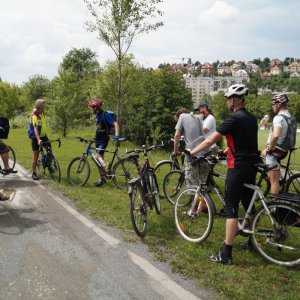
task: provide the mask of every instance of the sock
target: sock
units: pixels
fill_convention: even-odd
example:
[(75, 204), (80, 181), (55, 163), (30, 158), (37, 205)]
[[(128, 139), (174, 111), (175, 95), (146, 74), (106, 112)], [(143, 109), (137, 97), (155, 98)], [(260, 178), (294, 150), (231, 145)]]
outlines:
[(232, 255), (232, 245), (227, 245), (225, 242), (224, 245), (222, 252), (221, 250), (222, 256), (227, 257), (231, 257)]

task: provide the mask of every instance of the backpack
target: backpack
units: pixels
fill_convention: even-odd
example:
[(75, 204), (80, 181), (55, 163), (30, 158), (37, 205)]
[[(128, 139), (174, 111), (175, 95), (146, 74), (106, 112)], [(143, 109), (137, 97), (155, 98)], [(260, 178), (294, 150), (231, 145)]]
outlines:
[(3, 139), (7, 139), (8, 137), (9, 132), (10, 128), (9, 122), (8, 118), (4, 117), (0, 117), (0, 138)]
[(284, 118), (288, 125), (288, 128), (287, 133), (285, 138), (281, 144), (278, 144), (279, 147), (285, 149), (285, 150), (289, 150), (294, 147), (295, 147), (296, 141), (297, 128), (297, 124), (296, 120), (293, 116), (289, 117), (283, 114), (278, 114)]
[[(35, 139), (36, 138), (34, 130), (34, 127), (32, 123), (32, 116), (34, 115), (36, 116), (38, 120), (42, 120), (41, 119), (40, 115), (36, 113), (32, 113), (30, 117), (30, 123), (28, 125), (28, 137), (32, 139)], [(41, 130), (41, 127), (42, 126), (38, 125), (38, 131), (40, 134)]]
[(108, 110), (106, 111), (114, 121), (117, 121), (117, 117), (116, 113), (111, 110)]

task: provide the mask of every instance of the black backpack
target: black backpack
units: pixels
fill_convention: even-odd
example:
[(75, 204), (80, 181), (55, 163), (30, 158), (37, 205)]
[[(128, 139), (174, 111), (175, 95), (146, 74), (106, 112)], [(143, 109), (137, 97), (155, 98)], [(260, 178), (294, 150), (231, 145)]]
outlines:
[(4, 117), (0, 117), (0, 138), (3, 139), (7, 139), (8, 137), (9, 132), (10, 128), (9, 122), (8, 118)]
[(286, 136), (284, 140), (281, 144), (278, 144), (279, 147), (286, 150), (290, 150), (291, 148), (295, 147), (296, 141), (297, 127), (297, 123), (294, 117), (293, 116), (289, 117), (283, 114), (278, 114), (284, 118), (288, 125), (287, 135)]

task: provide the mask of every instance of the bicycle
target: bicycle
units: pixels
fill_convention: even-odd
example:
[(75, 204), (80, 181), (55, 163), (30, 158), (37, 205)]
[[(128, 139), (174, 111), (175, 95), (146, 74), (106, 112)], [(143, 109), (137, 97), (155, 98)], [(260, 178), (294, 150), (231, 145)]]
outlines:
[[(9, 167), (10, 169), (14, 169), (15, 168), (16, 160), (16, 156), (15, 152), (11, 146), (7, 145), (8, 146), (10, 150), (9, 155)], [(4, 165), (2, 159), (0, 159), (0, 173), (2, 173), (3, 168), (4, 170)]]
[(144, 162), (142, 166), (137, 163), (136, 168), (137, 166), (139, 177), (133, 179), (128, 182), (128, 191), (129, 199), (130, 215), (133, 228), (137, 235), (142, 238), (146, 235), (147, 230), (148, 226), (148, 211), (154, 208), (157, 214), (160, 215), (161, 209), (159, 191), (156, 175), (153, 168), (150, 165), (148, 154), (148, 152), (155, 150), (155, 149), (163, 147), (163, 143), (162, 145), (154, 145), (149, 147), (143, 146), (142, 149), (135, 149), (130, 151), (126, 151), (127, 154), (132, 153), (144, 153)]
[[(164, 194), (170, 204), (174, 205), (175, 201), (174, 200), (175, 198), (182, 189), (186, 187), (185, 182), (185, 169), (170, 171), (165, 177), (163, 183), (163, 188)], [(217, 156), (213, 155), (205, 158), (210, 167), (209, 175), (208, 175), (206, 184), (211, 188), (213, 188), (221, 201), (224, 205), (224, 196), (214, 178), (220, 178), (224, 180), (226, 176), (214, 170), (215, 165), (220, 161), (227, 160), (225, 156)]]
[(58, 147), (62, 146), (61, 145), (61, 142), (59, 138), (58, 139), (41, 142), (39, 146), (40, 158), (37, 162), (37, 171), (39, 175), (45, 175), (47, 170), (49, 172), (49, 176), (55, 181), (59, 183), (60, 183), (61, 179), (61, 172), (59, 163), (52, 151), (51, 144), (54, 142), (58, 142)]
[[(294, 147), (289, 150), (289, 153), (287, 158), (287, 162), (286, 164), (280, 163), (281, 168), (285, 169), (283, 176), (280, 177), (280, 181), (279, 181), (281, 189), (279, 190), (298, 194), (300, 193), (300, 172), (296, 173), (295, 173), (290, 169), (291, 161), (291, 156), (298, 148)], [(264, 175), (260, 180), (259, 184), (263, 178), (265, 185), (265, 195), (269, 193), (271, 187), (270, 180), (267, 174), (267, 172), (266, 171)]]
[[(183, 152), (180, 156), (180, 160), (177, 159), (179, 158), (175, 155), (171, 155), (171, 159), (159, 161), (154, 169), (154, 171), (156, 175), (160, 191), (163, 191), (163, 182), (165, 177), (170, 171), (175, 170), (181, 170), (180, 165), (182, 165), (183, 167), (184, 161), (184, 154)], [(160, 193), (160, 197), (163, 198), (165, 197), (164, 193)], [(182, 138), (181, 136), (180, 143), (182, 144), (184, 140), (183, 136)], [(174, 140), (172, 137), (171, 141), (174, 142)]]
[[(262, 257), (273, 263), (284, 266), (294, 266), (300, 264), (300, 197), (296, 195), (285, 193), (284, 196), (280, 195), (274, 200), (268, 202), (259, 187), (251, 184), (244, 184), (245, 187), (254, 191), (248, 208), (243, 217), (239, 218), (238, 227), (239, 232), (246, 235), (250, 235), (253, 246)], [(207, 239), (212, 229), (216, 210), (214, 203), (211, 199), (207, 189), (206, 182), (196, 187), (189, 187), (180, 192), (178, 196), (174, 207), (175, 223), (180, 235), (184, 237), (188, 241), (201, 243)], [(256, 208), (255, 213), (251, 215), (255, 202), (261, 202), (260, 206)], [(195, 213), (189, 215), (188, 211), (191, 207), (196, 208)], [(263, 165), (266, 171), (271, 166)], [(204, 212), (203, 207), (206, 208)]]
[[(89, 155), (96, 166), (104, 169), (99, 159), (96, 156), (93, 151), (97, 150), (97, 148), (91, 145), (97, 142), (93, 139), (89, 140), (81, 137), (76, 137), (79, 141), (88, 144), (84, 153), (80, 156), (73, 158), (69, 164), (67, 171), (67, 178), (69, 183), (74, 186), (84, 186), (88, 182), (90, 175), (90, 165), (88, 159)], [(131, 179), (133, 174), (136, 174), (136, 157), (128, 156), (123, 158), (119, 155), (118, 151), (119, 147), (119, 143), (116, 143), (116, 146), (114, 150), (102, 149), (102, 151), (110, 153), (113, 155), (105, 170), (105, 179), (111, 179), (118, 189), (125, 190), (127, 189), (127, 181)], [(126, 140), (126, 138), (120, 138), (119, 141), (122, 142)], [(118, 162), (114, 163), (116, 158)]]

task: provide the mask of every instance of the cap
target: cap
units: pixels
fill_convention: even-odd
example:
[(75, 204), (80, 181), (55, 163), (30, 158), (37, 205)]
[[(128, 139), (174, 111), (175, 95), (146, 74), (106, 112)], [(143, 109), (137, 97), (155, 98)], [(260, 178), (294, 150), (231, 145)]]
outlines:
[(208, 108), (209, 106), (207, 103), (203, 102), (198, 105), (194, 107), (195, 112), (196, 111), (200, 109), (198, 108), (204, 107)]
[(40, 107), (47, 101), (43, 99), (37, 99), (35, 103), (35, 108), (39, 108)]

